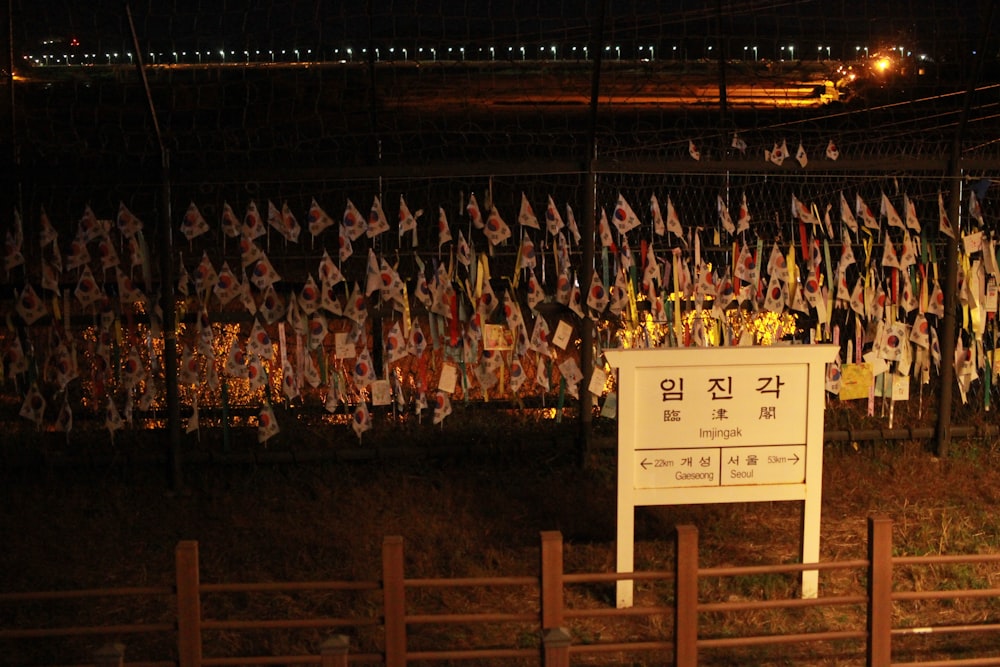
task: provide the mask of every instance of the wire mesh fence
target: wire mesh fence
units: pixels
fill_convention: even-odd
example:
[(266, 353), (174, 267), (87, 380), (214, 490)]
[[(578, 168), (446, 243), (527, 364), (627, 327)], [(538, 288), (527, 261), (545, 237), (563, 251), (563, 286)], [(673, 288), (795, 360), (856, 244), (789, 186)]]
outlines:
[[(971, 360), (958, 375), (963, 397), (989, 407), (996, 303), (992, 174), (999, 160), (995, 113), (1000, 82), (989, 2), (959, 16), (945, 3), (867, 3), (683, 2), (666, 12), (654, 3), (383, 3), (249, 3), (219, 7), (192, 2), (50, 7), (12, 3), (6, 148), (14, 175), (3, 206), (7, 243), (5, 372), (8, 409), (51, 429), (62, 405), (104, 423), (157, 413), (164, 401), (160, 256), (176, 269), (184, 414), (222, 407), (264, 408), (282, 401), (349, 414), (363, 430), (369, 402), (442, 413), (449, 397), (572, 404), (593, 374), (579, 365), (583, 330), (595, 322), (596, 345), (738, 343), (740, 331), (806, 341), (839, 339), (845, 365), (850, 352), (880, 350), (884, 330), (941, 324), (931, 299), (943, 285), (939, 202), (950, 195), (949, 157), (958, 136), (963, 210), (953, 226), (975, 238), (962, 254), (961, 349)], [(932, 340), (917, 337), (909, 346), (914, 358), (883, 360), (916, 388), (930, 378)], [(591, 214), (596, 222), (595, 272), (604, 296), (595, 298), (580, 236)], [(773, 268), (775, 246), (792, 274)], [(264, 235), (249, 233), (255, 206)], [(902, 257), (886, 265), (886, 241)], [(269, 343), (251, 350), (259, 326)], [(773, 278), (785, 291), (767, 301)], [(629, 230), (624, 201), (640, 224)], [(173, 243), (162, 234), (166, 216), (173, 227)], [(746, 230), (728, 231), (747, 212)], [(161, 172), (163, 150), (169, 154), (169, 176)], [(596, 213), (585, 210), (593, 187)]]

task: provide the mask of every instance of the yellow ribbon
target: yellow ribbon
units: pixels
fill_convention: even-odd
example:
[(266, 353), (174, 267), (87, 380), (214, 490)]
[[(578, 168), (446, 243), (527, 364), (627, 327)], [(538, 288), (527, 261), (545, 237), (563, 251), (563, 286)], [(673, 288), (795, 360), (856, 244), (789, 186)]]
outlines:
[(407, 287), (405, 281), (402, 281), (403, 321), (403, 334), (405, 339), (409, 339), (410, 329), (412, 324), (410, 308), (410, 303), (408, 298)]
[(790, 289), (790, 295), (793, 300), (795, 296), (795, 291), (798, 287), (797, 278), (798, 271), (795, 259), (795, 251), (794, 244), (790, 244), (788, 253), (786, 259), (786, 263), (788, 274), (788, 279), (787, 284)]

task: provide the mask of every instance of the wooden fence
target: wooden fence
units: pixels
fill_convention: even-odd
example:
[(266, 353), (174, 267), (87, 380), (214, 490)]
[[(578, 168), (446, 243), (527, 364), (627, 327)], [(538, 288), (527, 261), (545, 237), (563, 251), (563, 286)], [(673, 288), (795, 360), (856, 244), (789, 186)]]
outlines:
[[(574, 573), (564, 571), (562, 535), (557, 532), (541, 532), (538, 575), (438, 579), (406, 578), (402, 537), (390, 536), (382, 544), (382, 581), (332, 581), (245, 583), (205, 583), (200, 580), (198, 542), (182, 541), (176, 547), (176, 586), (10, 593), (0, 594), (0, 613), (8, 619), (10, 609), (24, 603), (47, 604), (68, 599), (157, 597), (175, 621), (103, 625), (66, 625), (58, 627), (0, 627), (0, 662), (12, 663), (2, 658), (27, 655), (29, 643), (59, 637), (97, 637), (107, 641), (83, 665), (152, 667), (179, 666), (310, 664), (334, 667), (368, 663), (396, 667), (417, 663), (508, 660), (554, 667), (568, 666), (576, 655), (593, 665), (599, 655), (650, 654), (655, 663), (689, 667), (726, 659), (727, 651), (770, 645), (798, 645), (802, 663), (810, 661), (808, 647), (822, 642), (854, 646), (854, 653), (843, 658), (872, 667), (1000, 665), (1000, 656), (892, 663), (893, 639), (907, 635), (950, 636), (974, 633), (1000, 635), (1000, 624), (984, 619), (974, 624), (896, 627), (893, 616), (904, 603), (1000, 597), (1000, 589), (988, 587), (939, 590), (895, 590), (894, 578), (899, 566), (944, 567), (961, 563), (988, 567), (1000, 561), (1000, 554), (893, 556), (892, 521), (879, 517), (869, 519), (867, 559), (798, 564), (699, 567), (698, 529), (685, 525), (676, 527), (676, 548), (672, 571), (640, 571), (629, 573)], [(232, 620), (204, 617), (206, 596), (290, 591), (355, 591), (381, 599), (379, 612), (365, 616)], [(853, 570), (867, 582), (867, 590), (855, 595), (821, 596), (814, 599), (745, 599), (705, 602), (700, 591), (709, 580), (729, 577), (792, 576), (805, 570)], [(703, 637), (704, 616), (771, 610), (835, 609), (839, 607), (862, 609), (855, 622), (862, 627), (793, 633)], [(413, 602), (421, 589), (507, 589), (511, 587), (529, 590), (532, 609), (512, 612), (414, 613)], [(310, 655), (219, 656), (220, 646), (205, 639), (214, 632), (301, 630), (330, 631)], [(411, 648), (420, 625), (475, 627), (487, 624), (514, 624), (534, 628), (530, 645), (513, 641), (506, 647), (457, 648), (450, 646)], [(576, 586), (609, 585), (621, 579), (672, 584), (668, 593), (658, 592), (657, 604), (618, 609), (603, 605), (575, 606), (567, 603), (566, 591)], [(589, 619), (622, 621), (640, 615), (660, 618), (663, 636), (623, 641), (574, 641), (574, 626)], [(176, 654), (154, 662), (126, 662), (124, 637), (169, 633), (176, 642)], [(363, 653), (347, 633), (361, 630), (372, 631), (379, 649)], [(206, 645), (214, 655), (202, 655)]]

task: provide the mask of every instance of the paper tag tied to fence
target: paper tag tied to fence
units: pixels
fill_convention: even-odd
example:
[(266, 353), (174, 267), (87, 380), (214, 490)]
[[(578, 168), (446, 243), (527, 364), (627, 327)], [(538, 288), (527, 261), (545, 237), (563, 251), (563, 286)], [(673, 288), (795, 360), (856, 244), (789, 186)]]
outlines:
[(983, 232), (977, 232), (962, 236), (963, 245), (966, 254), (971, 254), (982, 251), (983, 247)]
[(555, 345), (564, 351), (572, 338), (573, 326), (564, 320), (560, 320), (552, 340)]
[(588, 390), (594, 395), (598, 397), (602, 395), (607, 381), (607, 374), (602, 367), (594, 367), (592, 373), (588, 387)]
[(391, 388), (389, 380), (375, 380), (371, 385), (372, 404), (375, 406), (384, 406), (391, 404)]
[(860, 364), (842, 364), (842, 373), (841, 388), (839, 396), (840, 400), (868, 399), (873, 377), (872, 366), (866, 363)]
[(355, 344), (348, 332), (337, 332), (335, 335), (335, 354), (338, 359), (351, 359), (356, 357), (356, 349)]
[(483, 329), (483, 346), (485, 350), (510, 350), (513, 346), (513, 338), (508, 328), (502, 325), (496, 324), (486, 324)]
[(906, 375), (902, 375), (898, 373), (891, 373), (892, 378), (891, 397), (893, 401), (909, 401), (910, 377)]
[(609, 392), (605, 398), (604, 404), (601, 409), (600, 416), (604, 418), (615, 419), (617, 415), (617, 396), (616, 392)]
[(438, 384), (438, 389), (446, 393), (450, 394), (454, 393), (457, 384), (458, 370), (454, 364), (447, 363), (442, 366), (441, 373)]

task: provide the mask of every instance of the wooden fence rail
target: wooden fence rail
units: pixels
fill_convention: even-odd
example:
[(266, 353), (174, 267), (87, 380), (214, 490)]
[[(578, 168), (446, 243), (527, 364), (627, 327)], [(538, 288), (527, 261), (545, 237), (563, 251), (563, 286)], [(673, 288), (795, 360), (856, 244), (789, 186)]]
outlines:
[[(564, 571), (562, 534), (555, 532), (541, 532), (538, 576), (423, 579), (405, 577), (403, 538), (387, 536), (382, 545), (382, 581), (349, 581), (241, 583), (202, 583), (200, 577), (197, 541), (180, 541), (175, 552), (175, 586), (40, 592), (0, 593), (0, 612), (9, 617), (8, 608), (27, 603), (45, 605), (97, 597), (160, 596), (176, 614), (176, 622), (84, 626), (0, 628), (0, 662), (9, 663), (15, 641), (25, 656), (24, 645), (39, 639), (72, 636), (104, 636), (107, 640), (85, 664), (197, 667), (223, 665), (311, 664), (332, 667), (366, 663), (397, 667), (420, 662), (511, 659), (551, 667), (566, 667), (578, 655), (653, 653), (657, 662), (671, 662), (677, 667), (692, 667), (725, 658), (725, 651), (772, 645), (809, 645), (826, 641), (857, 645), (856, 662), (864, 652), (868, 667), (1000, 664), (1000, 658), (980, 657), (967, 660), (892, 663), (893, 639), (913, 635), (1000, 634), (1000, 622), (929, 626), (894, 627), (893, 616), (899, 605), (919, 601), (1000, 597), (1000, 589), (984, 587), (953, 590), (894, 591), (894, 568), (920, 566), (936, 567), (962, 563), (982, 566), (1000, 562), (1000, 554), (917, 556), (893, 556), (892, 521), (881, 516), (868, 519), (868, 559), (774, 565), (699, 567), (698, 530), (688, 525), (677, 526), (673, 571), (618, 573), (568, 573)], [(337, 618), (234, 620), (203, 618), (203, 597), (209, 595), (320, 590), (366, 592), (381, 597), (380, 615)], [(804, 570), (855, 570), (868, 581), (864, 594), (778, 599), (702, 601), (702, 585), (712, 578), (793, 575)], [(834, 609), (838, 607), (861, 608), (865, 627), (740, 636), (703, 637), (704, 615), (769, 610)], [(214, 655), (220, 647), (210, 641), (212, 631), (272, 631), (304, 628), (334, 630), (310, 655), (204, 656), (206, 644)], [(418, 589), (499, 589), (514, 587), (525, 589), (538, 604), (527, 610), (466, 613), (415, 613), (411, 610)], [(422, 624), (476, 626), (487, 624), (513, 624), (533, 628), (536, 640), (529, 645), (456, 649), (451, 646), (414, 649), (408, 644)], [(569, 587), (609, 584), (622, 579), (673, 583), (670, 593), (656, 592), (663, 603), (624, 609), (568, 606), (566, 592)], [(574, 625), (591, 618), (623, 620), (640, 615), (659, 618), (670, 637), (659, 636), (629, 641), (575, 641)], [(123, 639), (145, 633), (176, 632), (176, 655), (157, 662), (126, 663)], [(352, 636), (335, 632), (342, 629), (374, 629), (380, 648), (370, 652), (352, 651)]]

